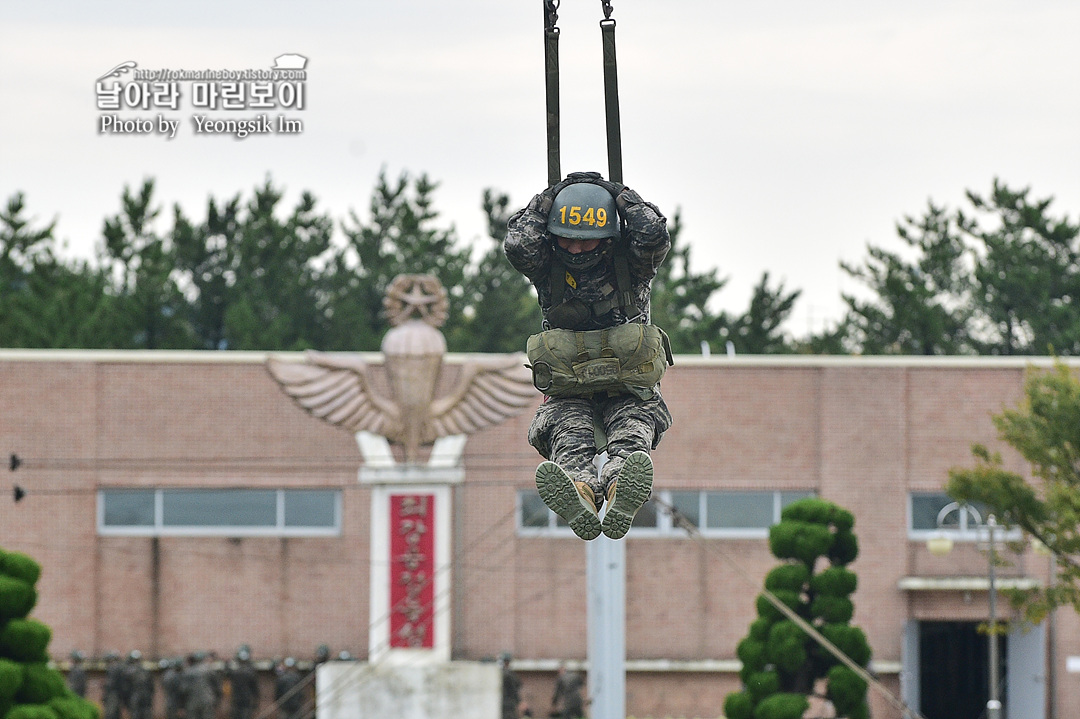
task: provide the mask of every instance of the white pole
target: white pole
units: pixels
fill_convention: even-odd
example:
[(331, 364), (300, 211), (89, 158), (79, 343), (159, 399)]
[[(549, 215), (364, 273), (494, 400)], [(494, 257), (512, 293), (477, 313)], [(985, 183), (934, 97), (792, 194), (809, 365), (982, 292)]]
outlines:
[(1001, 713), (1001, 704), (999, 695), (998, 646), (998, 638), (996, 620), (996, 588), (995, 565), (996, 561), (995, 542), (995, 534), (996, 520), (992, 513), (987, 520), (990, 547), (989, 556), (989, 602), (990, 624), (989, 661), (989, 686), (990, 698), (987, 704), (987, 719), (1000, 719)]
[[(591, 702), (589, 716), (593, 719), (625, 719), (625, 547), (624, 540), (612, 540), (603, 535), (587, 543), (587, 614), (588, 692)], [(606, 452), (599, 459), (599, 470), (606, 460)]]

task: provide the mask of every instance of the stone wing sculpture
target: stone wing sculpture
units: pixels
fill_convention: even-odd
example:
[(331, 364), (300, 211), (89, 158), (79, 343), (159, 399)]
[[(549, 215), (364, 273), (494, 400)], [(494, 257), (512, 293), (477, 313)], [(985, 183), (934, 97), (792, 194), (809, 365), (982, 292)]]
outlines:
[(440, 437), (472, 433), (523, 412), (538, 396), (524, 354), (470, 356), (462, 363), (459, 379), (447, 395), (434, 396), (446, 351), (445, 340), (437, 328), (446, 319), (446, 292), (431, 275), (400, 275), (390, 285), (384, 305), (393, 327), (381, 343), (391, 396), (382, 395), (373, 384), (369, 367), (358, 354), (307, 352), (303, 364), (270, 359), (266, 366), (285, 392), (312, 415), (353, 432), (368, 431), (405, 446), (405, 462), (416, 463), (420, 446), (430, 444)]
[(303, 363), (268, 360), (268, 369), (284, 390), (303, 408), (314, 416), (353, 432), (367, 431), (386, 437), (390, 442), (405, 444), (407, 462), (416, 461), (419, 446), (429, 444), (439, 437), (472, 433), (516, 415), (531, 405), (538, 396), (522, 354), (498, 355), (465, 361), (461, 366), (460, 377), (449, 393), (440, 397), (430, 396), (427, 402), (411, 406), (393, 397), (381, 396), (373, 386), (368, 365), (356, 355), (327, 353), (308, 351)]

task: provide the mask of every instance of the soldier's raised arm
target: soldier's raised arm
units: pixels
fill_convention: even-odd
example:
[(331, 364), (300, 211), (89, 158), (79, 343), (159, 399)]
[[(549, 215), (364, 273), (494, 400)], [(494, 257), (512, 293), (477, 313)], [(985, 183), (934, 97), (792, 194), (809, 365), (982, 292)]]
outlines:
[(532, 199), (527, 206), (510, 217), (507, 224), (508, 231), (504, 244), (504, 254), (513, 267), (531, 280), (546, 274), (550, 267), (552, 251), (551, 242), (546, 229), (548, 217), (554, 196), (553, 188), (547, 188)]
[(655, 204), (643, 200), (637, 192), (624, 186), (616, 197), (616, 204), (625, 222), (625, 239), (628, 247), (631, 272), (638, 277), (652, 280), (672, 246), (666, 224), (666, 219)]

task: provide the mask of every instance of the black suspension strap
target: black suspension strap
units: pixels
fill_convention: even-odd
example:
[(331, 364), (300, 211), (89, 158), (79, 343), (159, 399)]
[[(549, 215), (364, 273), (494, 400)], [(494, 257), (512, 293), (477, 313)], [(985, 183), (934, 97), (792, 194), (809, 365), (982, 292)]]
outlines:
[(559, 94), (559, 56), (558, 52), (559, 30), (557, 26), (559, 0), (544, 0), (545, 46), (546, 109), (547, 147), (547, 170), (549, 186), (558, 183), (562, 178), (560, 156), (560, 117)]
[(605, 19), (600, 21), (603, 43), (603, 59), (608, 158), (609, 168), (609, 180), (622, 183), (623, 179), (621, 144), (621, 131), (619, 110), (615, 38), (615, 20), (611, 17), (612, 9), (610, 0), (601, 0)]

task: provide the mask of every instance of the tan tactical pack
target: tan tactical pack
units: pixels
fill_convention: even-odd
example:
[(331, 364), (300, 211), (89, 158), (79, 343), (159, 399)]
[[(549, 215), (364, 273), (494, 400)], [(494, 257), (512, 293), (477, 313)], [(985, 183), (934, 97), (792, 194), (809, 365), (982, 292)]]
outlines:
[(534, 384), (538, 390), (551, 397), (591, 396), (597, 393), (631, 393), (642, 399), (649, 399), (669, 364), (673, 364), (669, 340), (665, 332), (657, 326), (637, 323), (627, 323), (608, 329), (581, 331), (552, 329), (530, 336), (527, 345), (527, 354)]

